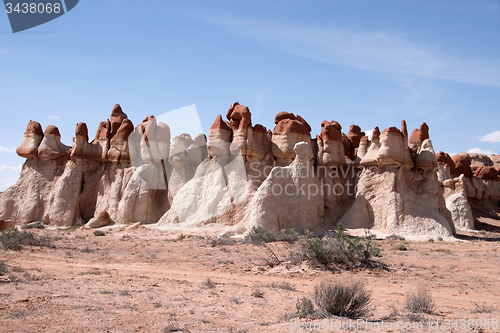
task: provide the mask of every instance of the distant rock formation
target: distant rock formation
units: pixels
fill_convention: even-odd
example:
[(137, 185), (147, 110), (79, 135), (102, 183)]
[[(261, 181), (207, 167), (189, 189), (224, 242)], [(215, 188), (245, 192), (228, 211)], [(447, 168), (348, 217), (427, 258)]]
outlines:
[(185, 133), (172, 138), (169, 126), (150, 115), (135, 127), (117, 103), (108, 119), (100, 123), (94, 139), (90, 142), (86, 123), (78, 123), (71, 147), (64, 145), (57, 127), (50, 125), (44, 131), (39, 123), (30, 120), (17, 153), (26, 159), (18, 182), (0, 195), (0, 218), (3, 228), (39, 221), (52, 226), (71, 226), (77, 223), (91, 227), (108, 224), (155, 223), (159, 226), (196, 227), (214, 223), (231, 227), (234, 232), (243, 233), (253, 225), (264, 225), (272, 231), (290, 227), (302, 232), (318, 228), (331, 229), (341, 222), (345, 227), (371, 229), (380, 235), (397, 234), (407, 237), (441, 237), (454, 235), (456, 229), (471, 230), (475, 228), (473, 212), (500, 217), (500, 156), (463, 153), (451, 156), (444, 152), (435, 152), (426, 123), (415, 129), (409, 138), (406, 122), (402, 120), (401, 129), (390, 127), (381, 132), (376, 126), (370, 141), (358, 125), (351, 125), (347, 134), (342, 133), (342, 126), (334, 120), (322, 121), (320, 134), (311, 140), (311, 127), (301, 116), (283, 111), (276, 114), (273, 132), (259, 124), (253, 125), (249, 108), (235, 101), (228, 109), (225, 120), (219, 114), (211, 127), (207, 138), (203, 133), (193, 137)]

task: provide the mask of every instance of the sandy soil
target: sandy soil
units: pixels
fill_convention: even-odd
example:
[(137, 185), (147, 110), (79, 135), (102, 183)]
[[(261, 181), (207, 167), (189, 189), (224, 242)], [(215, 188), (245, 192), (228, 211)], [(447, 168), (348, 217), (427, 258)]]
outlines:
[[(104, 236), (95, 236), (92, 230), (32, 230), (36, 234), (52, 237), (55, 248), (27, 247), (20, 251), (2, 250), (1, 258), (8, 267), (8, 272), (0, 276), (0, 332), (168, 332), (177, 330), (187, 332), (292, 332), (299, 324), (320, 323), (322, 319), (292, 318), (297, 300), (303, 297), (312, 298), (313, 287), (323, 280), (364, 281), (372, 296), (372, 312), (364, 319), (386, 325), (383, 329), (371, 328), (347, 329), (348, 319), (332, 318), (328, 329), (305, 330), (320, 332), (364, 331), (369, 332), (463, 332), (471, 329), (460, 329), (460, 322), (452, 329), (445, 329), (445, 320), (466, 319), (500, 321), (500, 256), (497, 250), (500, 234), (486, 231), (461, 236), (456, 242), (435, 241), (429, 242), (378, 240), (384, 256), (379, 260), (387, 265), (387, 270), (368, 269), (355, 271), (327, 270), (307, 265), (293, 266), (282, 264), (272, 268), (268, 264), (271, 249), (282, 261), (298, 243), (270, 242), (264, 246), (238, 242), (230, 245), (210, 246), (202, 233), (179, 236), (179, 232), (140, 227), (136, 230), (124, 231), (109, 228)], [(435, 314), (411, 315), (405, 309), (407, 292), (412, 292), (423, 286), (429, 289), (435, 301)], [(398, 329), (396, 324), (423, 322), (424, 329)], [(487, 307), (492, 306), (491, 311), (475, 314), (476, 304)], [(275, 287), (280, 282), (288, 282), (293, 290)], [(479, 332), (500, 332), (491, 328), (471, 330)], [(438, 330), (428, 328), (429, 323), (435, 325), (436, 319), (440, 325)], [(335, 329), (335, 324), (344, 324), (346, 329)], [(208, 277), (215, 285), (205, 285)], [(408, 250), (399, 250), (404, 244)], [(395, 326), (391, 329), (387, 328), (388, 323)]]

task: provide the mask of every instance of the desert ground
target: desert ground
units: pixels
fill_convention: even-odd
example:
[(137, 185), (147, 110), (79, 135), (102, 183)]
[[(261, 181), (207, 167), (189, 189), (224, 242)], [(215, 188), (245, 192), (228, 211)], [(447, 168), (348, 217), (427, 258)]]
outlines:
[[(174, 230), (146, 227), (130, 230), (115, 226), (103, 228), (104, 236), (95, 236), (94, 230), (45, 228), (28, 230), (37, 235), (51, 237), (54, 247), (25, 246), (20, 250), (2, 250), (1, 257), (5, 269), (0, 278), (0, 323), (2, 332), (285, 332), (299, 331), (330, 332), (356, 331), (373, 332), (466, 332), (500, 332), (494, 322), (499, 320), (500, 279), (499, 270), (500, 265), (498, 221), (488, 220), (489, 229), (466, 234), (459, 234), (456, 240), (440, 240), (412, 241), (401, 239), (376, 239), (376, 244), (383, 250), (379, 268), (329, 269), (306, 262), (294, 265), (287, 261), (288, 255), (302, 241), (255, 244), (238, 239), (216, 242), (213, 235), (219, 231), (215, 228)], [(349, 319), (314, 315), (308, 318), (295, 317), (297, 300), (304, 297), (313, 299), (314, 287), (322, 281), (343, 281), (347, 283), (360, 280), (371, 293), (371, 311), (361, 319), (385, 325), (359, 328), (334, 326), (349, 323)], [(435, 309), (431, 314), (413, 313), (406, 309), (406, 295), (426, 287), (435, 302)], [(329, 327), (311, 329), (297, 329), (327, 320)], [(397, 323), (422, 323), (423, 327), (396, 328)], [(475, 320), (468, 329), (456, 319)], [(490, 329), (476, 327), (482, 322), (491, 324)], [(445, 327), (445, 319), (451, 320), (449, 329)]]

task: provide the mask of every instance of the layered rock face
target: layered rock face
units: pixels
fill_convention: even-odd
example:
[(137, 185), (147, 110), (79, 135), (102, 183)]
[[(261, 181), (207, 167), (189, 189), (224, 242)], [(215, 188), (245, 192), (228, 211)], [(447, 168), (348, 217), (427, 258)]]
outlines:
[(69, 226), (78, 223), (96, 228), (111, 223), (155, 223), (159, 226), (180, 227), (197, 227), (214, 223), (232, 227), (233, 232), (242, 233), (254, 225), (262, 225), (272, 230), (291, 228), (304, 232), (319, 228), (332, 229), (340, 222), (347, 228), (368, 228), (381, 235), (398, 234), (407, 237), (429, 237), (450, 236), (458, 229), (474, 229), (473, 211), (495, 217), (500, 213), (500, 160), (497, 155), (459, 154), (452, 157), (443, 152), (436, 153), (430, 139), (428, 126), (425, 122), (408, 137), (406, 122), (402, 121), (401, 128), (390, 127), (381, 132), (376, 126), (370, 142), (358, 125), (351, 125), (347, 134), (342, 133), (342, 126), (334, 120), (323, 120), (320, 134), (311, 140), (311, 127), (301, 116), (283, 111), (276, 114), (273, 133), (260, 124), (252, 125), (251, 110), (235, 101), (228, 109), (225, 121), (220, 114), (211, 127), (207, 137), (202, 133), (193, 138), (186, 132), (172, 138), (169, 126), (149, 114), (136, 128), (118, 104), (114, 106), (109, 119), (100, 123), (94, 139), (90, 142), (86, 123), (77, 124), (71, 148), (63, 144), (57, 126), (48, 126), (44, 131), (39, 123), (30, 120), (21, 143), (16, 152), (27, 159), (16, 184), (0, 195), (0, 220), (4, 220), (3, 227), (39, 221), (56, 226)]

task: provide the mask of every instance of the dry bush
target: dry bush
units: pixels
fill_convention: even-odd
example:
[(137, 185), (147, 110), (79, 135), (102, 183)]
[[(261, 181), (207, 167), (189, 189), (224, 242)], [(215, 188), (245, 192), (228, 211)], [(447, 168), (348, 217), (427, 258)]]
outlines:
[(308, 317), (314, 314), (315, 313), (313, 304), (311, 300), (311, 299), (304, 297), (297, 299), (296, 306), (296, 311), (295, 315), (300, 318), (303, 318)]
[(265, 297), (264, 296), (264, 292), (261, 291), (260, 286), (255, 286), (253, 291), (251, 295), (254, 297), (261, 298)]
[(94, 230), (93, 234), (95, 235), (93, 236), (105, 236), (105, 232), (104, 232), (101, 230)]
[(270, 232), (267, 228), (260, 226), (253, 226), (252, 228), (245, 238), (245, 243), (260, 244), (279, 241), (292, 242), (296, 241), (299, 238), (299, 234), (292, 229), (285, 229), (278, 232)]
[(434, 313), (435, 304), (433, 298), (430, 293), (427, 289), (423, 287), (419, 287), (418, 291), (415, 293), (407, 293), (406, 307), (410, 312), (415, 313), (423, 313), (430, 314)]
[(323, 238), (315, 237), (302, 242), (300, 247), (292, 252), (289, 257), (293, 265), (305, 260), (313, 264), (320, 264), (326, 266), (333, 264), (337, 264), (353, 267), (359, 266), (370, 267), (380, 266), (381, 265), (372, 258), (377, 257), (381, 257), (381, 250), (373, 240), (375, 236), (366, 232), (365, 237), (357, 237), (353, 239), (349, 238), (343, 229), (342, 225), (338, 223), (338, 228), (333, 237), (329, 235)]
[(266, 287), (277, 289), (279, 289), (291, 291), (296, 291), (295, 284), (292, 284), (288, 282), (274, 282), (267, 284)]
[(45, 229), (45, 225), (42, 222), (38, 221), (36, 222), (27, 224), (22, 226), (21, 228), (24, 229)]
[(170, 324), (166, 326), (163, 328), (163, 332), (179, 332), (183, 331), (177, 324), (171, 323)]
[(388, 240), (395, 240), (404, 241), (405, 239), (404, 237), (394, 234), (391, 235), (385, 238)]
[(498, 309), (496, 306), (492, 305), (479, 305), (478, 303), (474, 303), (474, 307), (475, 306), (471, 311), (472, 314), (485, 313), (491, 313), (498, 310)]
[(363, 282), (357, 281), (348, 283), (340, 282), (330, 283), (324, 281), (314, 287), (314, 299), (317, 305), (327, 313), (336, 316), (352, 318), (357, 318), (366, 315), (370, 310), (371, 297), (369, 291), (366, 290)]
[(236, 240), (224, 235), (225, 236), (210, 236), (206, 235), (205, 238), (207, 246), (214, 247), (224, 245), (232, 245), (236, 243)]
[(216, 284), (215, 282), (208, 277), (201, 283), (202, 287), (209, 289), (215, 288)]
[(231, 297), (230, 298), (229, 300), (234, 303), (236, 304), (240, 304), (243, 302), (237, 297), (233, 297), (235, 296)]
[(25, 231), (19, 232), (18, 228), (13, 230), (3, 231), (0, 236), (0, 241), (5, 249), (10, 249), (15, 251), (23, 249), (23, 245), (33, 246), (50, 247), (54, 247), (49, 238), (42, 236), (40, 237), (30, 232)]
[(8, 268), (3, 261), (0, 260), (0, 275), (4, 275), (4, 274), (8, 273)]
[(392, 247), (393, 250), (403, 251), (407, 251), (408, 249), (406, 245), (401, 243), (396, 243), (398, 244), (394, 244)]

